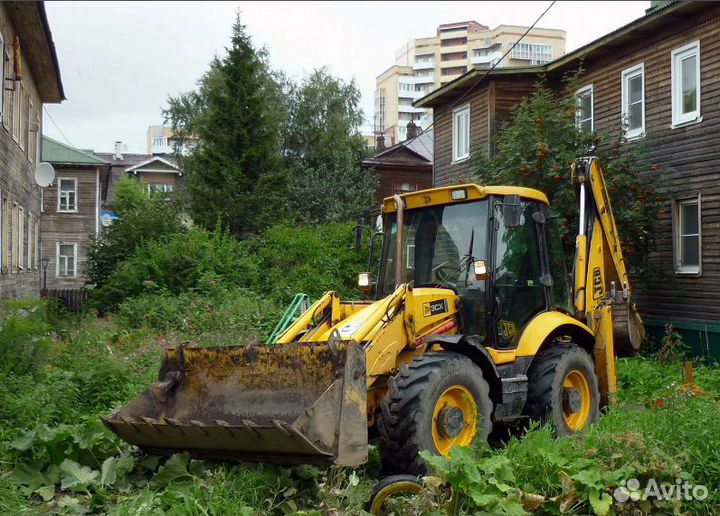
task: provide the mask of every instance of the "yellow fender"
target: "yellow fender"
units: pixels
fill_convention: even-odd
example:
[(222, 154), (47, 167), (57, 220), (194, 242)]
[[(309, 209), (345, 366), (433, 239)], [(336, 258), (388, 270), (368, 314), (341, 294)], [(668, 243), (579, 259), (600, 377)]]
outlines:
[(579, 345), (594, 341), (594, 336), (592, 330), (584, 324), (570, 316), (561, 312), (553, 311), (541, 313), (531, 320), (524, 330), (519, 340), (516, 350), (516, 356), (519, 357), (535, 356), (542, 345), (552, 333), (561, 327), (569, 327), (570, 334), (575, 337), (582, 340)]

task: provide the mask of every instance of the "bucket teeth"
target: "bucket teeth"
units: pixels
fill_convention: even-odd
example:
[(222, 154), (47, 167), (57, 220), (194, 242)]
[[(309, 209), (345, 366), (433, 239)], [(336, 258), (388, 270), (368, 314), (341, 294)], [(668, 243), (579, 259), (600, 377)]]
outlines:
[(191, 425), (197, 428), (206, 436), (210, 435), (209, 434), (207, 430), (205, 428), (206, 425), (202, 422), (198, 420), (194, 419), (190, 420)]

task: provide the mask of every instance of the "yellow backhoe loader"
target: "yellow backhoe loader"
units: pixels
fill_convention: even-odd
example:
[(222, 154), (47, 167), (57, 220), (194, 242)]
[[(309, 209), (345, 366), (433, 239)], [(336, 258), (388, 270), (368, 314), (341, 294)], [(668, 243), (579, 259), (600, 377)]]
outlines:
[(600, 409), (616, 389), (615, 352), (630, 353), (640, 345), (645, 331), (632, 299), (621, 247), (600, 164), (595, 158), (580, 158), (571, 166), (579, 207), (579, 227), (573, 273), (566, 274), (565, 259), (546, 195), (536, 190), (520, 187), (457, 185), (398, 195), (383, 200), (382, 256), (377, 280), (368, 273), (360, 274), (360, 290), (374, 290), (376, 301), (344, 301), (331, 291), (305, 309), (272, 344), (219, 347), (179, 347), (165, 352), (158, 381), (124, 407), (103, 418), (108, 427), (126, 441), (156, 454), (185, 450), (200, 458), (290, 463), (319, 463), (355, 466), (367, 460), (368, 435), (378, 435), (387, 469), (415, 474), (425, 468), (417, 452), (424, 450), (447, 455), (452, 447), (486, 438), (494, 425), (539, 418), (550, 420), (560, 435), (581, 430), (598, 418)]

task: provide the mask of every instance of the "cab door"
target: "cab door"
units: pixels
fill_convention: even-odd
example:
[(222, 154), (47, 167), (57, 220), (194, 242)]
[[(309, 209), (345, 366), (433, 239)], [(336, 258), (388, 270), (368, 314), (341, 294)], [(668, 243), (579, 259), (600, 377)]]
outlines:
[(544, 241), (541, 222), (543, 218), (543, 208), (538, 202), (525, 200), (515, 196), (494, 198), (492, 248), (491, 280), (492, 284), (490, 304), (492, 308), (490, 317), (495, 341), (494, 348), (505, 349), (515, 347), (522, 328), (533, 317), (549, 307), (549, 276), (546, 272), (547, 263), (542, 252)]

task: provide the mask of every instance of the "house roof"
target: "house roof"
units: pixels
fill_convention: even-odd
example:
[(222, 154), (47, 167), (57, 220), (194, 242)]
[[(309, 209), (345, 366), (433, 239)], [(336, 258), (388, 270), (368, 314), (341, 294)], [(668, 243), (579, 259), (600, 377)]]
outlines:
[(487, 75), (491, 77), (500, 76), (534, 74), (554, 71), (575, 63), (588, 56), (601, 51), (613, 50), (618, 51), (628, 42), (637, 38), (644, 38), (652, 33), (653, 27), (666, 21), (672, 23), (672, 15), (685, 16), (696, 13), (702, 13), (706, 6), (714, 2), (688, 2), (672, 1), (665, 5), (659, 5), (647, 11), (645, 15), (549, 63), (542, 65), (523, 67), (507, 67), (490, 70), (480, 69), (474, 69), (469, 71), (442, 87), (431, 92), (414, 103), (415, 107), (431, 107), (441, 99), (459, 92), (464, 87), (469, 90), (477, 83), (475, 79), (482, 79)]
[[(37, 2), (12, 1), (3, 3), (6, 10), (18, 35), (21, 50), (24, 58), (28, 63), (37, 86), (39, 95), (42, 101), (48, 103), (58, 103), (65, 99), (57, 56), (45, 9), (44, 2)], [(12, 42), (6, 42), (8, 46)]]
[(42, 139), (41, 156), (42, 161), (45, 161), (55, 165), (79, 165), (98, 166), (109, 165), (109, 163), (97, 158), (90, 152), (78, 149), (62, 143), (47, 136), (43, 135)]
[[(381, 165), (390, 165), (394, 166), (401, 165), (417, 167), (418, 166), (432, 166), (433, 159), (434, 139), (434, 133), (432, 127), (411, 140), (399, 143), (380, 152), (362, 161), (360, 165), (366, 168)], [(408, 159), (408, 152), (412, 158)]]
[[(158, 156), (152, 156), (151, 158), (130, 167), (125, 170), (127, 172), (132, 172), (141, 171), (140, 168), (144, 172), (170, 172), (181, 173), (177, 165), (166, 159), (162, 157)], [(148, 164), (149, 165), (153, 163), (160, 163), (164, 165), (174, 170), (148, 168)]]

